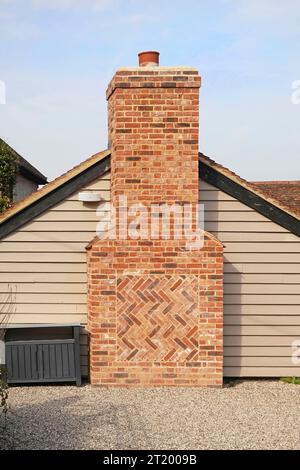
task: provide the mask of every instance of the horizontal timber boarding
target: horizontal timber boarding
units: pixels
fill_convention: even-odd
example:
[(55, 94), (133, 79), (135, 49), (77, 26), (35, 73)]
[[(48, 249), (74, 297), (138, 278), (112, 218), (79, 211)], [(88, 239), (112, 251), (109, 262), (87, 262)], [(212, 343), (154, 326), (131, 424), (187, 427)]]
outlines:
[(205, 229), (212, 232), (224, 243), (225, 258), (224, 271), (224, 375), (238, 377), (300, 375), (300, 367), (295, 367), (291, 360), (293, 342), (300, 339), (300, 241), (298, 237), (255, 211), (231, 196), (201, 180), (199, 200), (204, 205)]
[[(200, 202), (204, 204), (206, 229), (214, 233), (225, 245), (224, 285), (225, 291), (225, 328), (224, 333), (225, 355), (224, 374), (228, 376), (264, 376), (299, 375), (299, 369), (290, 363), (291, 344), (300, 337), (299, 317), (300, 313), (300, 247), (299, 238), (239, 201), (207, 183), (200, 181)], [(102, 199), (100, 213), (96, 214), (99, 204), (80, 203), (77, 192), (0, 242), (0, 303), (8, 288), (13, 286), (16, 293), (14, 303), (14, 323), (37, 323), (86, 322), (86, 268), (85, 247), (94, 236), (97, 224), (101, 216), (107, 215), (105, 202), (110, 200), (110, 186), (109, 173), (85, 187), (80, 191), (99, 191)], [(88, 343), (86, 334), (81, 345), (82, 367), (86, 375), (88, 368)]]
[[(261, 378), (268, 377), (279, 377), (288, 375), (291, 376), (299, 376), (299, 366), (283, 366), (285, 367), (267, 366), (262, 367), (257, 365), (253, 367), (246, 367), (236, 366), (232, 367), (228, 366), (224, 366), (223, 373), (225, 377), (263, 377)], [(274, 358), (273, 362), (276, 363), (276, 359)]]
[[(106, 174), (50, 209), (5, 238), (0, 243), (0, 308), (7, 309), (7, 295), (11, 290), (9, 307), (12, 312), (11, 323), (86, 323), (87, 307), (86, 303), (87, 285), (86, 246), (96, 234), (97, 221), (108, 213), (103, 202), (110, 200), (110, 176)], [(82, 329), (81, 340), (81, 367), (83, 375), (88, 375), (88, 338), (86, 332)], [(101, 194), (101, 203), (84, 203), (79, 200), (78, 193), (84, 191), (95, 191)]]

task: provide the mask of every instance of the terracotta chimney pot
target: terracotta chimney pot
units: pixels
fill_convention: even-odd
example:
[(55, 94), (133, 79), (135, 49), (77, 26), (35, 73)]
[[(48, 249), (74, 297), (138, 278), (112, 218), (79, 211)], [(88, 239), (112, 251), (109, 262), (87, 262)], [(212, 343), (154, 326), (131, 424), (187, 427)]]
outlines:
[(155, 51), (146, 51), (138, 54), (139, 60), (139, 65), (140, 67), (151, 66), (159, 66), (159, 57), (160, 53)]

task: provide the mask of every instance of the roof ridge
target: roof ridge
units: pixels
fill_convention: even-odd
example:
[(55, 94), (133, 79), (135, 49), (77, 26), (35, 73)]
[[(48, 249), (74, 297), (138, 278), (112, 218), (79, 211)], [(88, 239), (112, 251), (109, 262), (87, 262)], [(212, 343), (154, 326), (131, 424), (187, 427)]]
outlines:
[(17, 157), (19, 160), (19, 166), (21, 171), (22, 169), (26, 172), (31, 174), (36, 178), (40, 180), (40, 184), (46, 184), (47, 182), (47, 177), (36, 168), (35, 166), (22, 156), (10, 145), (2, 138), (0, 136), (0, 142), (4, 143)]
[(266, 180), (262, 181), (253, 181), (250, 183), (255, 184), (300, 184), (300, 180)]
[[(111, 154), (111, 150), (104, 150), (104, 151), (96, 153), (72, 168), (27, 197), (15, 204), (0, 215), (0, 225), (15, 215), (31, 206), (31, 205), (43, 200), (51, 192), (60, 188), (85, 171), (91, 169)], [(234, 183), (242, 187), (262, 199), (276, 208), (284, 212), (289, 216), (297, 220), (300, 220), (300, 210), (296, 210), (287, 204), (283, 204), (281, 200), (270, 195), (270, 192), (263, 190), (257, 185), (247, 181), (232, 171), (211, 159), (202, 153), (199, 153), (199, 159), (202, 163), (215, 170), (220, 174), (226, 177)]]

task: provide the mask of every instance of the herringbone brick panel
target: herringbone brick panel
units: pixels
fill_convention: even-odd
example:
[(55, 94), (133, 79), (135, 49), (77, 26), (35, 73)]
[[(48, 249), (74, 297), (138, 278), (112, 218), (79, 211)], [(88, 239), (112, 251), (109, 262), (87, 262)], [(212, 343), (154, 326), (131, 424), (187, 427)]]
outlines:
[(199, 328), (198, 281), (196, 276), (162, 275), (146, 275), (144, 276), (123, 276), (118, 279), (117, 288), (117, 326), (118, 360), (134, 362), (148, 361), (155, 362), (173, 361), (177, 362), (196, 361), (198, 354)]

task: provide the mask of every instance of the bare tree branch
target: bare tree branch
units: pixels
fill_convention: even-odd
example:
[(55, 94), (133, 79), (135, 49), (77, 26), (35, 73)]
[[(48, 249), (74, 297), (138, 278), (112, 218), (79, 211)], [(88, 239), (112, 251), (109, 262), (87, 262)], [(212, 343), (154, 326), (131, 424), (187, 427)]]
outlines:
[(6, 293), (4, 298), (1, 303), (0, 312), (0, 340), (3, 340), (6, 332), (7, 327), (11, 319), (11, 318), (16, 311), (16, 286), (8, 285), (8, 292)]

